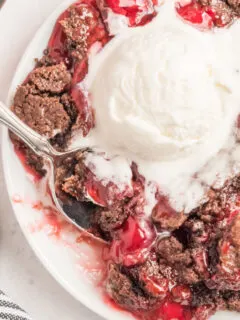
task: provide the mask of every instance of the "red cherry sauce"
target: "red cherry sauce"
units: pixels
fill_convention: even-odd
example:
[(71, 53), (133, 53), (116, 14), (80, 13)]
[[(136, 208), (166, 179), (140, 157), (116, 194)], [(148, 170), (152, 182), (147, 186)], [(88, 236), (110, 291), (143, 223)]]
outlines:
[(171, 291), (172, 297), (174, 301), (174, 302), (181, 303), (183, 305), (188, 305), (190, 303), (192, 296), (191, 291), (189, 287), (185, 285), (176, 285)]
[[(58, 62), (63, 61), (65, 62), (69, 69), (73, 68), (73, 85), (81, 80), (78, 79), (79, 69), (78, 62), (72, 56), (69, 50), (66, 42), (67, 38), (62, 25), (61, 22), (62, 21), (70, 16), (70, 10), (68, 9), (61, 14), (56, 23), (53, 31), (48, 43), (48, 49), (50, 56)], [(95, 42), (100, 41), (104, 45), (109, 39), (104, 26), (100, 17), (95, 1), (83, 0), (85, 1), (79, 1), (72, 5), (72, 6), (81, 17), (82, 15), (82, 9), (88, 7), (92, 14), (92, 18), (86, 18), (86, 22), (88, 27), (88, 36), (86, 40), (86, 43), (88, 50)], [(80, 64), (82, 63), (80, 60)]]
[(153, 1), (149, 0), (145, 0), (140, 3), (139, 5), (138, 1), (134, 0), (135, 5), (129, 6), (121, 6), (119, 0), (106, 0), (106, 5), (112, 9), (114, 13), (120, 14), (125, 16), (129, 19), (129, 24), (131, 27), (140, 26), (144, 25), (151, 21), (156, 15), (156, 13), (153, 9), (153, 5), (157, 5), (156, 0)]
[(65, 19), (69, 17), (69, 12), (65, 10), (59, 17), (56, 23), (48, 43), (48, 47), (49, 55), (53, 58), (58, 62), (64, 61), (67, 65), (69, 64), (69, 60), (68, 53), (65, 47), (66, 36), (64, 32), (63, 33), (63, 28), (60, 22)]
[(169, 291), (169, 283), (168, 279), (164, 278), (159, 279), (153, 275), (146, 274), (142, 274), (140, 278), (140, 280), (144, 282), (145, 283), (145, 287), (149, 293), (150, 293), (155, 296), (156, 294), (159, 298), (163, 299), (165, 298)]
[(230, 22), (224, 21), (224, 17), (216, 13), (213, 7), (208, 6), (204, 6), (201, 4), (196, 0), (192, 0), (191, 2), (185, 5), (184, 3), (182, 6), (181, 2), (177, 2), (176, 6), (176, 10), (179, 15), (186, 21), (203, 29), (212, 29), (214, 26), (223, 27), (227, 25)]
[(102, 291), (103, 286), (106, 276), (107, 267), (102, 259), (102, 252), (107, 245), (90, 236), (87, 232), (81, 231), (70, 223), (63, 219), (61, 215), (51, 206), (46, 206), (40, 201), (31, 204), (32, 208), (42, 213), (41, 220), (37, 220), (28, 227), (32, 233), (43, 232), (49, 237), (54, 239), (54, 241), (58, 241), (59, 244), (72, 250), (75, 258), (74, 261), (79, 272), (85, 276), (91, 284), (97, 287)]
[(159, 318), (165, 320), (171, 320), (175, 319), (180, 320), (191, 320), (192, 318), (191, 312), (186, 308), (185, 308), (181, 305), (177, 303), (169, 301), (166, 301), (160, 308), (158, 312)]
[(83, 136), (85, 137), (94, 126), (94, 113), (89, 101), (88, 97), (88, 93), (75, 86), (76, 87), (73, 87), (70, 93), (73, 100), (74, 101), (78, 111), (79, 115), (79, 121), (80, 121), (79, 125), (82, 131)]
[(109, 254), (109, 258), (115, 262), (120, 263), (126, 266), (131, 266), (145, 261), (149, 255), (151, 247), (156, 238), (156, 231), (153, 225), (148, 221), (143, 218), (134, 218), (130, 216), (121, 229), (117, 232), (116, 237), (112, 242)]
[(16, 154), (23, 166), (25, 170), (29, 175), (33, 181), (34, 182), (36, 183), (41, 180), (42, 176), (38, 173), (29, 165), (28, 165), (25, 152), (23, 151), (25, 150), (20, 149), (15, 146), (14, 145), (14, 150)]
[[(132, 315), (133, 315), (135, 319), (144, 320), (189, 320), (193, 319), (193, 313), (192, 313), (190, 309), (178, 303), (176, 303), (170, 300), (165, 299), (164, 301), (157, 309), (147, 312), (141, 311), (143, 312), (133, 312)], [(103, 295), (103, 299), (106, 304), (112, 308), (117, 311), (121, 311), (126, 313), (130, 313), (118, 305), (117, 305), (114, 300), (113, 300), (107, 295)], [(200, 318), (194, 318), (194, 319), (201, 320), (207, 320), (206, 316)], [(205, 311), (206, 313), (207, 308), (203, 310)]]
[(93, 199), (95, 203), (100, 205), (101, 206), (108, 206), (112, 204), (120, 201), (124, 199), (124, 198), (132, 195), (132, 191), (127, 187), (124, 191), (119, 190), (117, 186), (114, 183), (110, 182), (108, 184), (104, 185), (99, 181), (97, 181), (94, 176), (92, 179), (87, 179), (84, 185), (84, 187), (86, 190), (87, 195), (88, 195)]
[(83, 185), (83, 191), (88, 199), (88, 196), (93, 199), (94, 203), (98, 204), (101, 206), (110, 206), (114, 203), (120, 202), (127, 198), (129, 198), (133, 196), (133, 190), (130, 186), (126, 185), (124, 189), (119, 189), (119, 187), (111, 181), (103, 183), (103, 182), (98, 180), (94, 173), (87, 167), (85, 169), (85, 175)]

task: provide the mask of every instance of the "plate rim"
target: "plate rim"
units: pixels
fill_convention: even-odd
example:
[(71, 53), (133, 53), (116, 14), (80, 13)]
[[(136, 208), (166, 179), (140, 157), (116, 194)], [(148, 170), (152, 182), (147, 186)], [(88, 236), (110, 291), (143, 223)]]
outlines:
[[(48, 264), (48, 258), (36, 244), (31, 235), (22, 225), (16, 208), (12, 200), (10, 176), (9, 171), (9, 163), (4, 151), (6, 147), (11, 147), (11, 143), (8, 134), (8, 129), (3, 126), (0, 128), (1, 138), (1, 158), (4, 182), (12, 210), (19, 225), (20, 229), (37, 258), (47, 271), (61, 286), (65, 290), (75, 299), (94, 313), (103, 318), (108, 320), (112, 320), (114, 314), (115, 320), (124, 320), (133, 319), (131, 315), (123, 310), (119, 313), (110, 307), (112, 310), (108, 309), (96, 308), (92, 304), (90, 300), (83, 294), (77, 294), (73, 288), (52, 263)], [(15, 84), (16, 80), (21, 72), (22, 67), (31, 49), (34, 40), (40, 36), (45, 26), (49, 25), (54, 17), (54, 25), (56, 21), (56, 17), (70, 5), (77, 0), (63, 0), (49, 16), (45, 19), (27, 45), (23, 54), (17, 65), (9, 87), (6, 102), (6, 104), (9, 108), (16, 88)]]

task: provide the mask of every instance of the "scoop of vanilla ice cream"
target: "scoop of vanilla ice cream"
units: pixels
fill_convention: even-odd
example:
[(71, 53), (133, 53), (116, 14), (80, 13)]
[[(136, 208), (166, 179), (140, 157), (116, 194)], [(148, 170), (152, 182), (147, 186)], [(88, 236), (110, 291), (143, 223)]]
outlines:
[(96, 116), (96, 129), (99, 137), (105, 145), (118, 152), (129, 153), (146, 160), (167, 160), (183, 156), (194, 152), (206, 142), (212, 143), (231, 110), (225, 102), (230, 92), (218, 78), (218, 54), (213, 44), (211, 35), (199, 31), (177, 19), (175, 24), (163, 21), (163, 15), (159, 15), (152, 23), (144, 27), (129, 30), (124, 34), (114, 39), (103, 49), (98, 58), (93, 60), (90, 70), (88, 83)]

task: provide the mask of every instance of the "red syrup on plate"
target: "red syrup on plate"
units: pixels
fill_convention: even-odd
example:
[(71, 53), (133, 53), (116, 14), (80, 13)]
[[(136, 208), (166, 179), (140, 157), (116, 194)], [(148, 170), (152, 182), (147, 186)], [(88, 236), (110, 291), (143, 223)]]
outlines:
[[(72, 78), (71, 87), (69, 93), (76, 105), (79, 114), (82, 131), (84, 138), (94, 126), (94, 113), (88, 98), (88, 94), (84, 88), (76, 87), (77, 84), (83, 81), (87, 74), (88, 70), (88, 59), (89, 51), (92, 45), (98, 42), (101, 43), (102, 48), (110, 39), (106, 31), (94, 1), (78, 1), (71, 7), (82, 17), (86, 8), (92, 13), (91, 21), (83, 20), (86, 24), (87, 32), (87, 36), (85, 40), (85, 45), (87, 52), (84, 52), (81, 59), (76, 58), (69, 47), (62, 23), (63, 19), (69, 18), (71, 14), (70, 10), (66, 10), (58, 19), (48, 43), (48, 52), (51, 57), (58, 62), (64, 62), (67, 67), (72, 73)], [(84, 29), (79, 29), (80, 34)]]
[(80, 230), (62, 218), (58, 211), (50, 206), (45, 206), (40, 200), (31, 204), (33, 209), (40, 211), (42, 215), (39, 220), (29, 225), (29, 230), (33, 233), (43, 232), (49, 237), (53, 239), (60, 245), (69, 248), (73, 253), (73, 260), (76, 267), (81, 273), (85, 275), (86, 280), (96, 287), (102, 290), (103, 285), (106, 277), (106, 272), (107, 268), (106, 263), (102, 258), (102, 253), (107, 245), (95, 239), (85, 232)]
[(108, 295), (104, 295), (103, 299), (106, 304), (117, 311), (121, 311), (133, 315), (135, 319), (140, 320), (204, 320), (208, 319), (213, 315), (215, 311), (212, 307), (207, 305), (201, 306), (197, 308), (190, 308), (172, 300), (171, 296), (167, 297), (164, 301), (154, 309), (146, 312), (142, 311), (138, 312), (130, 312), (116, 304)]
[(176, 10), (180, 17), (181, 17), (186, 21), (200, 28), (205, 29), (211, 29), (215, 27), (216, 26), (221, 28), (226, 26), (232, 22), (232, 20), (229, 20), (225, 19), (224, 12), (224, 10), (222, 14), (217, 12), (214, 8), (209, 5), (203, 5), (196, 0), (193, 0), (186, 4), (181, 4), (181, 1), (177, 2), (176, 5)]
[(36, 184), (38, 182), (41, 180), (42, 176), (36, 172), (36, 170), (29, 165), (28, 166), (26, 155), (24, 151), (25, 150), (21, 150), (15, 146), (14, 145), (14, 150), (17, 156), (24, 168), (26, 172)]
[(53, 208), (49, 206), (44, 206), (44, 205), (41, 201), (37, 201), (32, 203), (31, 207), (36, 210), (41, 212), (42, 214), (41, 219), (35, 223), (31, 224), (29, 228), (30, 228), (31, 232), (35, 233), (36, 232), (44, 231), (46, 232), (48, 236), (53, 236), (56, 238), (60, 239), (60, 236), (62, 231), (65, 227), (67, 223), (66, 221), (61, 219), (60, 214)]

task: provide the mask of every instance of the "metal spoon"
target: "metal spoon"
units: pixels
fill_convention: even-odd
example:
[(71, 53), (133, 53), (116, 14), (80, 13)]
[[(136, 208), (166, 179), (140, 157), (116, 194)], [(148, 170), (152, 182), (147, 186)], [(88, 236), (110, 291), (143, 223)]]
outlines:
[(38, 155), (44, 158), (48, 161), (50, 166), (49, 175), (49, 186), (54, 203), (59, 212), (72, 224), (82, 231), (86, 232), (93, 237), (97, 239), (105, 242), (102, 238), (97, 237), (88, 230), (91, 225), (91, 217), (94, 213), (94, 204), (87, 202), (80, 202), (72, 199), (71, 204), (64, 204), (58, 197), (55, 191), (55, 174), (56, 164), (62, 162), (66, 157), (73, 156), (77, 152), (84, 152), (89, 151), (89, 148), (82, 148), (64, 152), (59, 152), (53, 148), (47, 139), (34, 131), (24, 123), (7, 107), (0, 101), (0, 123), (5, 125), (20, 138)]

